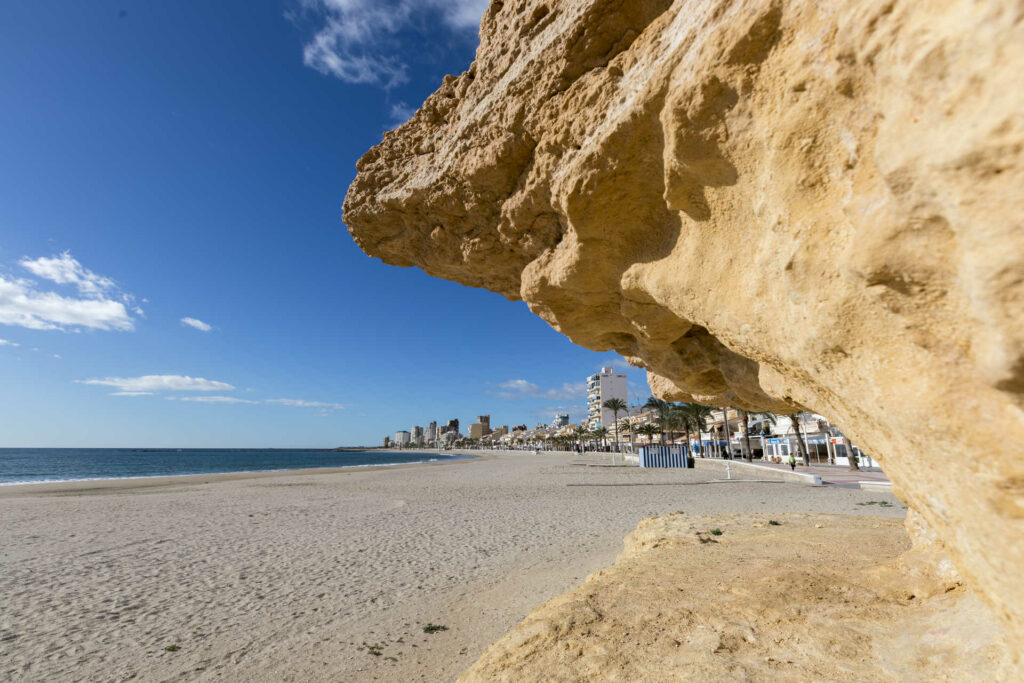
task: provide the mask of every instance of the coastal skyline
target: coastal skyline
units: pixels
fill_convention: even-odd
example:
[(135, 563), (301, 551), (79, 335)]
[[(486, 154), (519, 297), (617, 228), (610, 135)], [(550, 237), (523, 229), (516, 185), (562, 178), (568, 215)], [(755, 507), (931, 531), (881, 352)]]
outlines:
[[(351, 240), (341, 219), (340, 204), (362, 153), (411, 112), (446, 74), (464, 71), (473, 57), (482, 2), (391, 4), (386, 18), (370, 3), (276, 3), (121, 7), (112, 3), (5, 6), (0, 12), (0, 58), (7, 67), (0, 75), (8, 106), (0, 109), (0, 142), (6, 158), (0, 169), (0, 362), (4, 445), (26, 447), (325, 447), (376, 444), (381, 434), (429, 421), (491, 413), (505, 423), (548, 422), (555, 411), (584, 416), (584, 379), (605, 364), (626, 368), (619, 357), (578, 348), (528, 311), (524, 304), (367, 258)], [(643, 401), (648, 392), (643, 371), (629, 368), (631, 398)]]

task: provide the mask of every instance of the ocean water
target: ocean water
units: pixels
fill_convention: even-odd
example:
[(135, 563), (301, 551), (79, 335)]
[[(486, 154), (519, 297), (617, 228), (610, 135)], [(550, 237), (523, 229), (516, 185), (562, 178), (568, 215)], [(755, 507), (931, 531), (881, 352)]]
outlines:
[(0, 448), (0, 485), (85, 480), (149, 477), (177, 475), (367, 466), (377, 466), (461, 459), (466, 456), (446, 455), (429, 450), (417, 450), (398, 452), (261, 449), (108, 449)]

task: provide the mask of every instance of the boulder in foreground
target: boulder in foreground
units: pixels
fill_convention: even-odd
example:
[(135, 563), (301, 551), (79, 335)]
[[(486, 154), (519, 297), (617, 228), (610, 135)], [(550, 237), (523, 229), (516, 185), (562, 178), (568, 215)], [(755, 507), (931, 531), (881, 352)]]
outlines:
[(916, 680), (1014, 680), (1015, 674), (1001, 624), (973, 592), (918, 572), (914, 581), (897, 569), (898, 555), (909, 546), (909, 538), (898, 520), (864, 517), (789, 514), (771, 517), (746, 515), (689, 516), (675, 514), (645, 519), (626, 541), (625, 550), (613, 566), (589, 577), (584, 584), (536, 609), (518, 627), (491, 646), (459, 682), (738, 680), (846, 680), (869, 681)]

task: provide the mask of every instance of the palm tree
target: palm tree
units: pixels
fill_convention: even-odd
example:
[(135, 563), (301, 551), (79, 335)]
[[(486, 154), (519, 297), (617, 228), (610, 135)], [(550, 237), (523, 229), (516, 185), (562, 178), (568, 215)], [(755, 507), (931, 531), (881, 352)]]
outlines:
[(634, 436), (634, 430), (632, 421), (628, 416), (618, 423), (617, 429), (621, 430), (623, 426), (629, 431), (630, 447), (631, 451), (635, 451)]
[(669, 443), (675, 446), (676, 440), (676, 432), (684, 427), (682, 417), (679, 413), (679, 407), (674, 403), (668, 403), (668, 409), (663, 416), (658, 417), (657, 422), (664, 432), (668, 432), (669, 436)]
[(847, 436), (846, 438), (846, 445), (848, 454), (849, 470), (852, 471), (860, 471), (858, 457), (855, 452), (852, 442)]
[[(573, 428), (572, 434), (576, 441), (582, 443), (588, 434), (589, 433), (587, 429), (581, 425), (578, 425)], [(585, 444), (581, 449), (585, 450)]]
[(722, 429), (725, 442), (725, 457), (728, 459), (732, 459), (731, 441), (731, 430), (730, 430), (728, 413), (729, 407), (727, 406), (722, 407), (723, 419)]
[(611, 398), (603, 402), (603, 408), (612, 411), (614, 416), (615, 430), (615, 437), (616, 451), (619, 451), (619, 442), (618, 415), (620, 411), (628, 410), (628, 406), (626, 402), (619, 398)]
[(602, 448), (606, 448), (606, 438), (609, 433), (608, 429), (602, 426), (595, 429), (589, 434), (594, 440), (600, 439), (602, 444)]
[(769, 425), (773, 427), (777, 424), (777, 417), (773, 412), (767, 411), (751, 413), (750, 414), (752, 418), (761, 420), (761, 432), (764, 437), (772, 433)]
[(658, 413), (658, 417), (656, 421), (660, 427), (659, 431), (662, 445), (665, 441), (665, 425), (668, 420), (668, 415), (670, 408), (670, 404), (664, 400), (651, 396), (645, 404), (644, 407), (654, 411)]
[(810, 466), (809, 453), (801, 430), (800, 419), (803, 414), (803, 410), (790, 415), (791, 420), (801, 453), (802, 453), (802, 458), (805, 466)]
[[(772, 431), (771, 427), (774, 427), (777, 423), (777, 416), (772, 412), (766, 411), (747, 413), (748, 417), (756, 421), (760, 420), (761, 425), (760, 432), (762, 439), (762, 448), (764, 445), (764, 437), (771, 435)], [(763, 458), (767, 458), (766, 453), (763, 449)], [(749, 433), (746, 437), (749, 442)]]
[(659, 434), (659, 429), (656, 425), (649, 423), (637, 426), (635, 431), (639, 434), (646, 437), (648, 444), (652, 444), (654, 435)]
[(752, 453), (749, 430), (749, 415), (746, 410), (737, 408), (737, 410), (741, 418), (743, 429), (743, 438), (745, 459), (749, 462), (752, 462)]
[(679, 409), (686, 426), (688, 447), (692, 451), (692, 447), (689, 447), (691, 429), (696, 433), (697, 439), (697, 453), (702, 454), (702, 448), (700, 434), (707, 429), (706, 423), (711, 413), (711, 409), (709, 407), (697, 404), (684, 404)]

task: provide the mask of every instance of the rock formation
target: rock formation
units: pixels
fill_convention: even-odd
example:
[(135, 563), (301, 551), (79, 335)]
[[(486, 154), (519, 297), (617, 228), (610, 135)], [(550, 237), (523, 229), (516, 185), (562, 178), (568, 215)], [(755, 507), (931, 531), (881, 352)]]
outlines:
[(947, 592), (933, 574), (929, 579), (939, 590), (927, 599), (908, 584), (906, 575), (895, 570), (893, 558), (907, 546), (908, 537), (895, 519), (833, 515), (728, 515), (690, 516), (679, 513), (643, 519), (614, 565), (588, 577), (581, 586), (536, 608), (516, 628), (491, 645), (458, 682), (500, 683), (568, 681), (976, 681), (1019, 681), (1020, 671), (1013, 665), (1000, 623), (971, 590), (959, 586)]
[(1024, 644), (1024, 205), (1024, 5), (1018, 0), (890, 0), (886, 2), (823, 0), (493, 0), (483, 19), (477, 57), (468, 72), (447, 79), (412, 118), (363, 156), (345, 202), (344, 219), (361, 248), (385, 261), (517, 298), (580, 346), (615, 351), (648, 370), (653, 389), (669, 399), (782, 411), (806, 409), (827, 415), (883, 465), (914, 515), (919, 537), (933, 535)]

